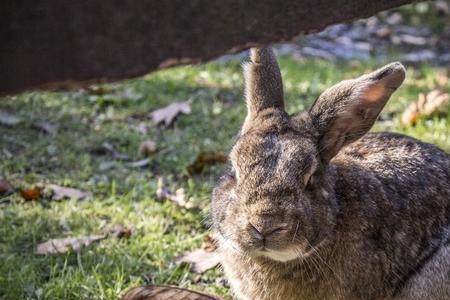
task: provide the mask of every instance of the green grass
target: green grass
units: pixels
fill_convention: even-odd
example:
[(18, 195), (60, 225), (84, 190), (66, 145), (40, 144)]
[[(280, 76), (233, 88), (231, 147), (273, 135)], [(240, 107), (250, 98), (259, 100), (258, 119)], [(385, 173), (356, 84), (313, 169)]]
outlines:
[[(222, 283), (220, 270), (213, 270), (201, 275), (191, 274), (188, 266), (172, 264), (173, 259), (185, 251), (199, 246), (208, 229), (206, 218), (213, 184), (226, 166), (207, 167), (200, 175), (190, 176), (186, 170), (200, 152), (211, 151), (228, 152), (245, 114), (245, 106), (242, 93), (243, 83), (239, 62), (233, 61), (225, 64), (215, 63), (171, 69), (122, 83), (101, 86), (100, 91), (85, 90), (74, 92), (34, 92), (0, 100), (0, 110), (16, 114), (23, 122), (13, 127), (0, 126), (0, 173), (17, 187), (29, 187), (38, 183), (54, 183), (91, 191), (94, 195), (93, 199), (82, 202), (64, 200), (59, 202), (43, 199), (37, 202), (26, 202), (16, 194), (0, 201), (0, 299), (115, 299), (128, 288), (151, 283), (177, 285), (224, 295), (228, 294), (228, 287)], [(285, 83), (287, 110), (292, 113), (306, 109), (325, 88), (343, 79), (358, 75), (376, 67), (373, 63), (350, 63), (317, 61), (299, 62), (284, 56), (280, 61)], [(434, 143), (450, 152), (450, 114), (421, 121), (416, 127), (402, 128), (399, 121), (402, 110), (421, 93), (434, 88), (436, 70), (427, 65), (408, 69), (408, 78), (384, 111), (384, 121), (377, 123), (375, 130), (386, 130), (406, 133), (422, 140)], [(75, 252), (45, 256), (33, 254), (38, 243), (54, 238), (102, 233), (115, 224), (133, 225), (137, 234), (127, 239), (108, 238)], [(159, 152), (152, 156), (148, 167), (134, 170), (119, 162), (114, 169), (102, 170), (101, 165), (114, 159), (108, 154), (98, 152), (104, 141), (114, 145), (117, 150), (139, 160), (137, 150), (141, 142), (151, 138), (158, 144)], [(203, 204), (201, 209), (187, 210), (156, 199), (157, 176), (164, 176), (173, 189), (183, 187), (187, 194)], [(192, 114), (180, 116), (172, 126), (152, 126), (147, 115), (150, 111), (176, 101), (183, 101), (192, 100)], [(39, 132), (32, 125), (38, 120), (45, 120), (58, 125), (58, 133), (53, 136)], [(144, 125), (148, 127), (148, 133), (137, 130)]]

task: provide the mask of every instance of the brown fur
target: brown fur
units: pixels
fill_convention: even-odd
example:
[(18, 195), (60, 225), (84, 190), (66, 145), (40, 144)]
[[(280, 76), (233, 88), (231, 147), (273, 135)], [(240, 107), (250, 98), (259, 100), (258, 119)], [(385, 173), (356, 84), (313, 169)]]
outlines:
[(309, 111), (290, 116), (283, 109), (281, 78), (275, 58), (269, 48), (252, 49), (251, 62), (245, 67), (248, 114), (239, 138), (231, 152), (232, 172), (224, 177), (214, 191), (211, 213), (214, 231), (218, 234), (223, 267), (236, 295), (243, 299), (450, 299), (450, 156), (436, 147), (402, 135), (386, 133), (367, 133), (391, 95), (403, 82), (406, 73), (401, 63), (393, 63), (371, 73), (352, 80), (347, 80), (330, 88), (321, 95)]

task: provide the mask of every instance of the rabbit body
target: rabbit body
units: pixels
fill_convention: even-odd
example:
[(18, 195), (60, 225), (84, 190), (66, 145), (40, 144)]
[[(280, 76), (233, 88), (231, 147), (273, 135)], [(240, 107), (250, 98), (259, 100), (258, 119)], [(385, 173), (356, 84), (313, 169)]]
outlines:
[(334, 182), (334, 188), (339, 204), (337, 223), (333, 230), (331, 240), (317, 247), (315, 251), (306, 258), (285, 262), (274, 261), (266, 257), (248, 258), (222, 249), (223, 265), (230, 282), (236, 285), (242, 298), (253, 299), (433, 299), (450, 299), (450, 245), (448, 220), (450, 215), (450, 160), (448, 155), (435, 147), (404, 136), (386, 133), (370, 133), (349, 146), (330, 163), (327, 172)]
[(224, 177), (214, 190), (211, 213), (213, 224), (212, 229), (217, 233), (223, 268), (235, 294), (243, 299), (450, 299), (450, 155), (434, 146), (403, 135), (388, 133), (367, 133), (390, 96), (404, 82), (405, 70), (398, 62), (356, 79), (344, 81), (324, 92), (309, 110), (289, 117), (283, 110), (281, 77), (272, 51), (268, 48), (252, 49), (252, 61), (245, 67), (248, 114), (239, 138), (231, 152), (232, 171)]

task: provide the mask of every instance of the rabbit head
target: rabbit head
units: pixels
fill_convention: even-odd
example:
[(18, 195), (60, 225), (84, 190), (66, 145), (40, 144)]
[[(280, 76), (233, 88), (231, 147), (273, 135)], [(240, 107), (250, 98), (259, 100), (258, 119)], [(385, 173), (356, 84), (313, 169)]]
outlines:
[(221, 246), (242, 255), (255, 258), (264, 257), (279, 261), (288, 261), (306, 256), (332, 235), (339, 209), (333, 186), (333, 177), (328, 167), (330, 161), (341, 148), (363, 136), (371, 127), (392, 93), (398, 88), (405, 78), (405, 68), (399, 63), (392, 63), (358, 78), (344, 81), (326, 90), (316, 101), (308, 111), (290, 116), (284, 111), (282, 79), (276, 60), (270, 48), (251, 49), (251, 61), (244, 65), (246, 84), (246, 96), (248, 112), (239, 137), (231, 152), (232, 173), (224, 177), (213, 193), (212, 211), (213, 227), (218, 233)]

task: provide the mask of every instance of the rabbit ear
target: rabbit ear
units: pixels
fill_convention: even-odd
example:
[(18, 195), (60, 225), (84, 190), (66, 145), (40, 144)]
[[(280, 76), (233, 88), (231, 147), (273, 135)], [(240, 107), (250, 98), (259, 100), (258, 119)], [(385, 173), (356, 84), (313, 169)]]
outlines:
[(405, 78), (405, 69), (401, 63), (397, 62), (385, 66), (373, 72), (352, 80), (346, 80), (326, 90), (316, 101), (311, 108), (309, 112), (312, 118), (313, 122), (319, 133), (319, 150), (323, 161), (327, 162), (333, 158), (342, 147), (362, 137), (372, 126), (383, 108), (392, 94), (401, 84)]
[(245, 81), (245, 93), (247, 104), (248, 112), (246, 120), (244, 123), (244, 128), (248, 127), (258, 112), (265, 109), (270, 108), (284, 109), (282, 80), (280, 71), (274, 54), (270, 47), (266, 48), (252, 48), (250, 55), (251, 60), (243, 65)]

